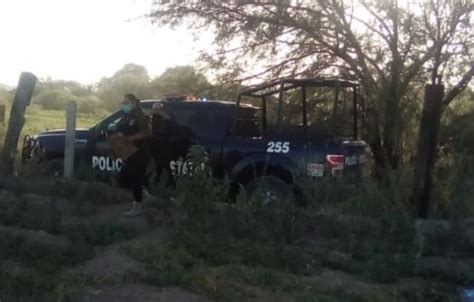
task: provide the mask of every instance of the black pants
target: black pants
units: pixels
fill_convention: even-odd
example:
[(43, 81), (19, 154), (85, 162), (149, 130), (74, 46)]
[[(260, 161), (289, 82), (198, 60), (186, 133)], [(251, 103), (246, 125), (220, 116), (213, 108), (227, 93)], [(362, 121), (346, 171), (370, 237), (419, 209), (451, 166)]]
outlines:
[(140, 150), (126, 160), (124, 162), (119, 175), (119, 185), (123, 188), (132, 191), (135, 202), (142, 202), (143, 198), (143, 187), (146, 182), (146, 170), (149, 156), (142, 150)]

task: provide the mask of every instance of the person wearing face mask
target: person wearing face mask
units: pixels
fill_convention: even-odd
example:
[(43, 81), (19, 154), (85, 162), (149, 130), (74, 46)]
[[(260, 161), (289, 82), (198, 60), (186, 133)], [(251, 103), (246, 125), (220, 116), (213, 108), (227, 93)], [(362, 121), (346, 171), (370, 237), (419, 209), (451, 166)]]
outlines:
[(127, 142), (136, 146), (134, 153), (124, 160), (119, 176), (119, 185), (125, 189), (129, 190), (133, 193), (134, 201), (131, 209), (123, 214), (126, 216), (135, 216), (143, 214), (144, 210), (143, 203), (143, 187), (146, 181), (146, 169), (150, 155), (150, 148), (148, 140), (151, 134), (151, 122), (150, 118), (143, 110), (140, 105), (140, 101), (134, 94), (127, 94), (123, 97), (122, 104), (122, 110), (125, 114), (121, 120), (117, 124), (118, 135)]

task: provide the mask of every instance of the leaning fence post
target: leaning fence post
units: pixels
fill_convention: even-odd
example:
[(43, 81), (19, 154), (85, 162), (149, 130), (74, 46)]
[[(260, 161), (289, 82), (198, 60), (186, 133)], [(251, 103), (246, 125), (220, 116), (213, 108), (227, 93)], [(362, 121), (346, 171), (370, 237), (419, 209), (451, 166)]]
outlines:
[(17, 151), (17, 146), (20, 135), (25, 122), (24, 116), (26, 108), (30, 103), (37, 80), (37, 78), (33, 73), (23, 72), (20, 76), (14, 99), (12, 104), (8, 127), (3, 146), (3, 149), (0, 156), (0, 174), (5, 176), (12, 175), (14, 171), (14, 164)]
[(67, 180), (73, 180), (74, 169), (75, 147), (75, 141), (76, 117), (76, 102), (71, 101), (67, 103), (66, 118), (66, 132), (65, 141), (64, 174), (64, 178)]

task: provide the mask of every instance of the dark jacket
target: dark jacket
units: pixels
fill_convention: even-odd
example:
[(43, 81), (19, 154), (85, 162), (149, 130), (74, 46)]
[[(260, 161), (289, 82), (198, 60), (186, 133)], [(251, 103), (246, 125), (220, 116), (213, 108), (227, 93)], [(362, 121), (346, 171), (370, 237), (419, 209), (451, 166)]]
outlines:
[(149, 149), (149, 137), (151, 134), (151, 120), (149, 116), (144, 112), (140, 106), (137, 106), (134, 110), (127, 114), (118, 122), (117, 127), (118, 132), (122, 133), (126, 136), (134, 135), (140, 132), (144, 132), (146, 138), (135, 141), (135, 145), (136, 145), (138, 149), (143, 151)]

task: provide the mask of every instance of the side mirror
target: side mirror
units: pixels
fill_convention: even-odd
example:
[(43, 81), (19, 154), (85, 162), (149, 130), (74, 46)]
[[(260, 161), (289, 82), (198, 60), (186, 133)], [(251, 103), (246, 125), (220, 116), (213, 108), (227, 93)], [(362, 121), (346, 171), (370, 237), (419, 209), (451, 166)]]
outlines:
[(107, 127), (107, 131), (108, 133), (112, 133), (117, 132), (117, 124), (113, 123), (109, 124)]

